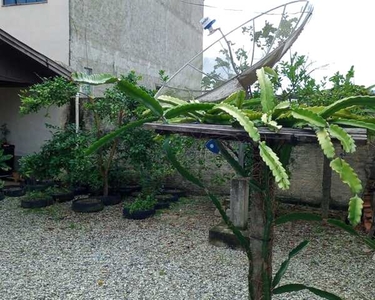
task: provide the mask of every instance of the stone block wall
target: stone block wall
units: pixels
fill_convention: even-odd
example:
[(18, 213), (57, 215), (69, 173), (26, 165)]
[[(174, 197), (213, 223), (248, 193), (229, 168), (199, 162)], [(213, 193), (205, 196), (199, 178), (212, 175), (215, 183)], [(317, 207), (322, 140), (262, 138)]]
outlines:
[[(323, 153), (317, 144), (302, 144), (294, 147), (291, 158), (291, 162), (289, 167), (290, 173), (291, 186), (289, 190), (284, 191), (277, 189), (275, 194), (281, 201), (319, 206), (322, 198)], [(229, 195), (230, 189), (230, 180), (220, 183), (213, 178), (223, 176), (227, 177), (236, 176), (231, 168), (224, 162), (220, 168), (215, 167), (215, 155), (206, 150), (189, 153), (189, 155), (194, 155), (196, 161), (200, 160), (205, 163), (202, 165), (196, 164), (195, 166), (191, 165), (190, 169), (200, 173), (203, 181), (211, 190), (218, 194), (225, 195)], [(343, 157), (354, 169), (357, 173), (362, 181), (363, 188), (365, 187), (368, 176), (375, 159), (375, 147), (371, 144), (363, 146), (358, 146), (355, 154), (347, 154)], [(351, 194), (348, 186), (342, 183), (338, 175), (332, 171), (331, 196), (331, 206), (337, 208), (346, 209)], [(203, 194), (203, 191), (185, 180), (178, 174), (168, 179), (168, 184), (184, 188), (195, 194)], [(341, 154), (341, 149), (338, 145), (336, 148), (337, 153)], [(202, 169), (198, 172), (199, 168)]]

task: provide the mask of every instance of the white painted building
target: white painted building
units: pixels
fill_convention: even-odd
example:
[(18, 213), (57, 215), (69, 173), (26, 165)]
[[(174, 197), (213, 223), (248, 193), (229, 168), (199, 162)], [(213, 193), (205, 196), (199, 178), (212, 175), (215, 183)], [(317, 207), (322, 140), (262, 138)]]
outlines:
[[(1, 0), (0, 13), (0, 97), (0, 124), (7, 123), (10, 132), (9, 141), (16, 146), (16, 156), (22, 156), (38, 150), (43, 141), (49, 138), (50, 134), (43, 123), (62, 125), (66, 117), (63, 109), (54, 109), (50, 111), (51, 118), (45, 118), (43, 113), (21, 117), (18, 112), (20, 101), (18, 96), (19, 90), (40, 81), (40, 76), (66, 75), (71, 70), (83, 72), (124, 74), (133, 69), (144, 78), (143, 84), (153, 88), (160, 83), (158, 73), (162, 68), (168, 74), (172, 74), (185, 62), (202, 49), (202, 30), (199, 21), (203, 16), (203, 6), (190, 4), (174, 0), (21, 0)], [(196, 78), (188, 78), (187, 81), (201, 80)], [(203, 0), (198, 0), (195, 4), (203, 4)], [(68, 68), (59, 67), (55, 62)]]

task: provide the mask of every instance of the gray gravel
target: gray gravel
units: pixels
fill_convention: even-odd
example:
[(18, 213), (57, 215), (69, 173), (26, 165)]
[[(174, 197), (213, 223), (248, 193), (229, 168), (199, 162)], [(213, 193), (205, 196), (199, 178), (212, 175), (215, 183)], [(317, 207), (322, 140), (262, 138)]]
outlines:
[[(39, 210), (24, 210), (19, 207), (19, 199), (8, 198), (0, 202), (0, 298), (5, 300), (16, 299), (106, 299), (198, 299), (247, 300), (247, 259), (241, 251), (213, 247), (207, 243), (208, 229), (220, 221), (214, 214), (212, 205), (204, 198), (196, 198), (185, 200), (172, 209), (145, 221), (133, 221), (122, 218), (121, 205), (106, 207), (104, 211), (92, 214), (80, 214), (70, 211), (70, 203), (57, 204), (48, 208)], [(345, 234), (326, 226), (299, 223), (291, 227), (287, 225), (277, 229), (274, 250), (274, 266), (276, 270), (292, 248), (304, 239), (311, 239), (310, 246), (292, 262), (283, 283), (303, 283), (335, 292), (345, 299), (360, 299), (367, 300), (375, 298), (375, 262), (372, 258), (373, 254), (362, 244)], [(273, 299), (320, 299), (307, 292), (301, 292), (280, 296)]]

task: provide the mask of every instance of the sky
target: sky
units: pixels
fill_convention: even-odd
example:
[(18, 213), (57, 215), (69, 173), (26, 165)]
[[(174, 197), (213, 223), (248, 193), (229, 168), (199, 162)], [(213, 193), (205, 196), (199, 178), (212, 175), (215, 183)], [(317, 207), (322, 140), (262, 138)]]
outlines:
[[(321, 79), (325, 76), (331, 76), (338, 71), (344, 74), (354, 65), (355, 75), (354, 83), (368, 87), (375, 84), (375, 1), (371, 0), (342, 1), (336, 0), (316, 0), (311, 2), (315, 8), (311, 19), (298, 39), (292, 47), (291, 51), (308, 56), (313, 63), (313, 68), (319, 68), (311, 74), (314, 78)], [(215, 27), (220, 27), (225, 33), (263, 12), (288, 2), (278, 0), (258, 1), (246, 0), (205, 0), (205, 16), (216, 20)], [(284, 60), (289, 59), (289, 52), (284, 56)]]

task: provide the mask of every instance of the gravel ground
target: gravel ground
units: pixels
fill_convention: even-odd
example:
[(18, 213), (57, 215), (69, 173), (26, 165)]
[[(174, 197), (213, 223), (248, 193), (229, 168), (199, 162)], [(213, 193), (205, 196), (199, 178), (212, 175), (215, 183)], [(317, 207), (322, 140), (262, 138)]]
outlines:
[[(165, 211), (148, 220), (134, 221), (122, 218), (121, 205), (106, 207), (104, 211), (92, 214), (80, 214), (70, 211), (70, 203), (57, 204), (46, 209), (28, 210), (19, 208), (19, 199), (8, 198), (0, 202), (0, 298), (5, 300), (16, 299), (76, 299), (164, 299), (196, 299), (247, 300), (247, 260), (243, 252), (209, 245), (207, 240), (209, 228), (221, 220), (214, 216), (212, 205), (204, 198), (195, 197), (190, 199), (184, 199), (170, 210)], [(345, 299), (358, 299), (369, 300), (375, 298), (375, 268), (374, 253), (348, 235), (330, 227), (315, 224), (297, 223), (292, 226), (287, 225), (277, 229), (274, 250), (274, 270), (278, 267), (292, 248), (304, 239), (311, 240), (310, 246), (292, 261), (283, 283), (302, 283), (335, 292)], [(320, 299), (307, 292), (280, 295), (273, 299)]]

